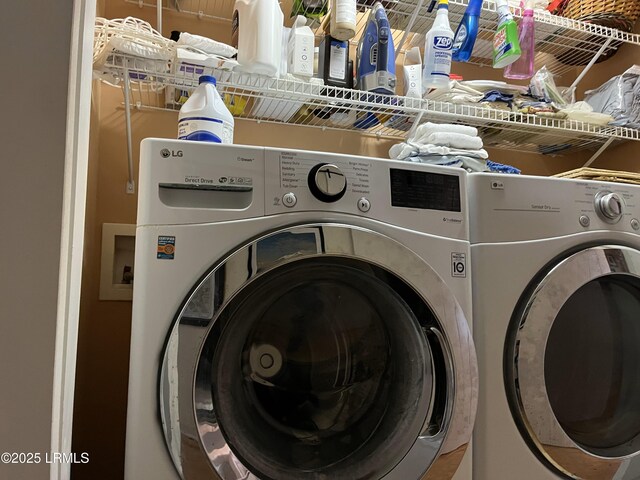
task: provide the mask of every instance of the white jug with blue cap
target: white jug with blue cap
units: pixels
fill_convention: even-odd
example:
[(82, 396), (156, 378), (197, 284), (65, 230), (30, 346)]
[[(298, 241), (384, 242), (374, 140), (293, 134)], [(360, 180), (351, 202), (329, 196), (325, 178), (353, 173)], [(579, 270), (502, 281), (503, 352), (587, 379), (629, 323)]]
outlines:
[(234, 119), (217, 91), (215, 76), (200, 76), (199, 85), (180, 109), (178, 128), (178, 139), (185, 140), (202, 141), (227, 144), (233, 144)]

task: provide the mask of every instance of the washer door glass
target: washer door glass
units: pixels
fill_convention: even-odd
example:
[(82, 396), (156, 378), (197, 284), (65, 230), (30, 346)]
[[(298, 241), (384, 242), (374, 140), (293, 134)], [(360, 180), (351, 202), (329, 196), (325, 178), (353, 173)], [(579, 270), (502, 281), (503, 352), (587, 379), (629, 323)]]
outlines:
[(439, 276), (410, 250), (387, 237), (364, 229), (325, 224), (291, 227), (263, 237), (239, 249), (209, 271), (187, 299), (167, 340), (160, 377), (160, 409), (166, 441), (176, 467), (184, 480), (206, 479), (343, 480), (410, 480), (442, 478), (442, 470), (455, 471), (470, 438), (477, 399), (477, 370), (471, 335), (461, 309)]
[(202, 353), (198, 377), (211, 384), (215, 412), (223, 433), (233, 451), (259, 478), (298, 479), (306, 472), (321, 473), (331, 479), (379, 478), (392, 469), (409, 450), (422, 430), (428, 412), (432, 387), (431, 356), (426, 338), (413, 311), (403, 298), (378, 277), (371, 266), (329, 258), (301, 260), (272, 271), (249, 286), (224, 310)]
[(507, 351), (507, 387), (511, 394), (512, 409), (535, 449), (555, 468), (575, 478), (638, 478), (638, 453), (640, 449), (640, 325), (640, 253), (626, 247), (606, 246), (587, 249), (570, 256), (555, 267), (544, 277), (528, 300), (522, 314), (516, 318)]

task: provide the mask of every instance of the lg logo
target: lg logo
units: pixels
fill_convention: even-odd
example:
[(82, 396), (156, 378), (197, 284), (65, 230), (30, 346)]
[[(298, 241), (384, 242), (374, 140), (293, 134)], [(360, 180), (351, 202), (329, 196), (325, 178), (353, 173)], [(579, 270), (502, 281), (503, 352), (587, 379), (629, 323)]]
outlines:
[(166, 149), (162, 149), (160, 153), (163, 158), (174, 157), (183, 157), (183, 152), (182, 150), (174, 151), (164, 148)]

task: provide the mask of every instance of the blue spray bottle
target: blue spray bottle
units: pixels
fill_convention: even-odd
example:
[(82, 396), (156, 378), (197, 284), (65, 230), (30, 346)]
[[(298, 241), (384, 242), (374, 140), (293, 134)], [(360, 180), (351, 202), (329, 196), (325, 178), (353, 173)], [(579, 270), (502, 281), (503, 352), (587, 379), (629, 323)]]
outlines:
[(468, 6), (460, 23), (457, 28), (454, 38), (452, 49), (452, 60), (459, 62), (467, 62), (471, 57), (478, 32), (479, 26), (479, 21), (483, 0), (470, 0)]

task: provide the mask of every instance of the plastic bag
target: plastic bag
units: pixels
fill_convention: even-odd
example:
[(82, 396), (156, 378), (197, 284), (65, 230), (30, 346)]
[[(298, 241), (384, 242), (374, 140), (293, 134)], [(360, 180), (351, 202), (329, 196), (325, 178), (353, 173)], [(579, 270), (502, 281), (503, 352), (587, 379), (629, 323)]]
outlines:
[(551, 103), (559, 107), (563, 107), (575, 101), (575, 89), (558, 87), (556, 85), (552, 73), (544, 66), (535, 73), (530, 82), (530, 93), (535, 97), (543, 100), (548, 103)]
[(636, 128), (640, 128), (640, 66), (634, 65), (622, 74), (614, 77), (596, 89), (585, 92), (585, 101), (592, 107), (595, 112), (611, 115), (614, 119), (613, 124), (629, 126)]

